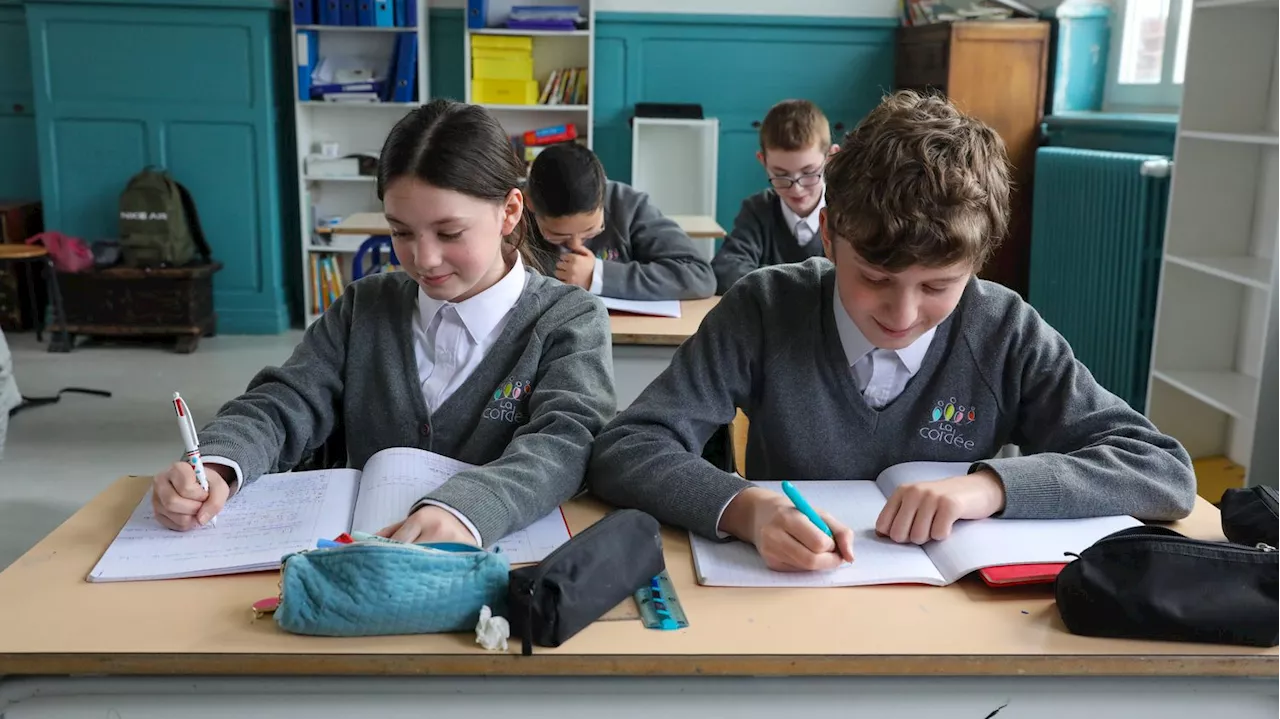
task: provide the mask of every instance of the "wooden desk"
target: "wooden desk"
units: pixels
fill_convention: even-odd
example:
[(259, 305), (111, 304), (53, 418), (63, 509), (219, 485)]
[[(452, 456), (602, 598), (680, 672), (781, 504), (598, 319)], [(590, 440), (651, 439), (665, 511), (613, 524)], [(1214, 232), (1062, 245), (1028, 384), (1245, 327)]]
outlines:
[(681, 318), (668, 318), (620, 314), (611, 314), (615, 384), (619, 410), (625, 409), (669, 364), (676, 348), (697, 330), (706, 314), (719, 302), (719, 297), (681, 302), (682, 314)]
[[(228, 706), (253, 709), (253, 701), (279, 704), (279, 694), (310, 703), (306, 716), (336, 716), (357, 696), (411, 713), (426, 696), (458, 708), (528, 707), (531, 692), (548, 716), (600, 716), (607, 706), (610, 717), (707, 716), (708, 701), (735, 702), (734, 717), (774, 716), (786, 708), (767, 695), (781, 690), (795, 712), (839, 705), (842, 716), (934, 715), (945, 706), (957, 716), (981, 716), (1009, 700), (1024, 709), (1015, 716), (1205, 716), (1211, 710), (1230, 717), (1275, 716), (1277, 651), (1236, 647), (1093, 639), (1070, 634), (1061, 626), (1048, 588), (993, 590), (970, 580), (945, 588), (905, 586), (810, 590), (708, 588), (696, 585), (686, 535), (669, 529), (664, 532), (667, 566), (692, 623), (680, 632), (647, 631), (636, 621), (598, 622), (560, 648), (521, 658), (517, 641), (506, 654), (479, 650), (470, 635), (432, 635), (359, 639), (306, 638), (281, 632), (270, 619), (252, 621), (249, 604), (277, 592), (277, 573), (154, 582), (88, 584), (84, 578), (146, 490), (148, 478), (120, 479), (0, 575), (0, 675), (47, 675), (52, 679), (0, 680), (0, 713), (7, 717), (40, 715), (5, 713), (6, 700), (69, 717), (67, 702), (94, 702), (79, 695), (109, 696), (110, 707), (177, 702), (184, 716), (227, 717)], [(1215, 509), (1202, 501), (1192, 518), (1176, 527), (1193, 536), (1220, 538)], [(477, 685), (456, 679), (430, 680), (243, 679), (324, 675), (489, 677)], [(572, 530), (579, 532), (602, 515), (605, 507), (587, 499), (565, 507)], [(229, 706), (215, 694), (238, 696)], [(364, 715), (401, 716), (365, 709)], [(901, 712), (905, 702), (919, 713)], [(107, 678), (71, 679), (86, 674)]]

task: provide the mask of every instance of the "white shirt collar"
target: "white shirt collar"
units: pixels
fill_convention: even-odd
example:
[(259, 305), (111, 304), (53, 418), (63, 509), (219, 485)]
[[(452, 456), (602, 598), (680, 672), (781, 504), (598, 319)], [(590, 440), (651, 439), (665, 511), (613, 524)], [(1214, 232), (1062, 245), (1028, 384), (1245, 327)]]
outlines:
[[(835, 322), (840, 341), (848, 362), (851, 367), (865, 356), (877, 348), (869, 341), (852, 320), (842, 304), (838, 287), (835, 285), (833, 292), (833, 310)], [(894, 351), (911, 375), (917, 374), (920, 368), (936, 331), (935, 327), (929, 329), (908, 347)]]
[(418, 293), (418, 308), (424, 328), (430, 326), (435, 315), (445, 307), (452, 306), (462, 321), (473, 343), (477, 343), (488, 336), (503, 318), (514, 306), (524, 289), (526, 273), (521, 256), (517, 252), (515, 263), (502, 279), (486, 290), (459, 303), (436, 300), (430, 297), (419, 286)]
[(796, 213), (791, 208), (786, 202), (780, 199), (781, 209), (788, 226), (794, 233), (798, 224), (802, 221), (806, 224), (813, 234), (816, 236), (819, 230), (819, 217), (820, 211), (826, 206), (825, 197), (825, 189), (818, 203), (809, 215), (802, 218)]

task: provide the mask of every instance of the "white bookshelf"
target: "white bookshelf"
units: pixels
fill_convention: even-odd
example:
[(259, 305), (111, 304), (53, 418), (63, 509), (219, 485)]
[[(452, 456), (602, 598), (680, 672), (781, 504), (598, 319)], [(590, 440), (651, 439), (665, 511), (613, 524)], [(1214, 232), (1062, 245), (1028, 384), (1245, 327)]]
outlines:
[(1277, 0), (1197, 0), (1193, 10), (1158, 299), (1147, 413), (1156, 426), (1179, 439), (1194, 458), (1223, 456), (1245, 467), (1247, 483), (1275, 482), (1276, 395), (1277, 211), (1278, 134), (1277, 129)]
[(306, 156), (318, 153), (319, 142), (337, 142), (340, 154), (365, 153), (377, 156), (391, 128), (408, 112), (430, 98), (428, 53), (429, 23), (428, 0), (408, 0), (418, 5), (417, 27), (364, 27), (292, 24), (293, 68), (297, 67), (299, 56), (297, 30), (315, 31), (319, 44), (319, 55), (333, 54), (366, 58), (377, 67), (391, 68), (397, 34), (416, 33), (418, 37), (418, 65), (416, 73), (416, 99), (412, 102), (332, 102), (299, 99), (297, 71), (292, 72), (295, 109), (296, 164), (299, 181), (299, 209), (302, 220), (299, 238), (304, 286), (304, 312), (308, 325), (320, 315), (313, 311), (312, 255), (333, 255), (339, 258), (344, 284), (351, 280), (351, 262), (358, 247), (368, 236), (322, 236), (313, 231), (319, 218), (349, 215), (360, 212), (382, 212), (376, 194), (376, 178), (362, 175), (331, 177), (310, 175), (306, 168)]
[[(591, 148), (594, 121), (595, 71), (594, 65), (595, 45), (595, 4), (590, 0), (488, 0), (487, 5), (489, 28), (472, 28), (464, 22), (464, 55), (465, 101), (482, 105), (496, 116), (509, 136), (521, 135), (525, 132), (566, 123), (575, 123), (579, 137), (578, 141)], [(541, 92), (555, 70), (567, 68), (587, 68), (587, 103), (572, 105), (523, 105), (478, 103), (473, 96), (471, 39), (474, 35), (527, 36), (532, 38), (534, 78)], [(500, 27), (512, 7), (518, 5), (577, 5), (588, 22), (585, 30), (523, 30)]]

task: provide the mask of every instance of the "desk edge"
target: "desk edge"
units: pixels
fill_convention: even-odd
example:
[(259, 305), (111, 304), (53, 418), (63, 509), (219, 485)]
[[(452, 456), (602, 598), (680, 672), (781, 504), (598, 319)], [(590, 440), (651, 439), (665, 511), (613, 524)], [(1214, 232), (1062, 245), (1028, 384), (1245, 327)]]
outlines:
[(43, 675), (191, 675), (274, 676), (355, 674), (385, 676), (459, 676), (482, 675), (527, 676), (937, 676), (1142, 676), (1257, 677), (1276, 678), (1280, 657), (1251, 655), (881, 655), (843, 656), (777, 655), (755, 656), (665, 655), (576, 655), (538, 654), (531, 657), (508, 654), (226, 654), (152, 654), (52, 653), (0, 655), (0, 676)]

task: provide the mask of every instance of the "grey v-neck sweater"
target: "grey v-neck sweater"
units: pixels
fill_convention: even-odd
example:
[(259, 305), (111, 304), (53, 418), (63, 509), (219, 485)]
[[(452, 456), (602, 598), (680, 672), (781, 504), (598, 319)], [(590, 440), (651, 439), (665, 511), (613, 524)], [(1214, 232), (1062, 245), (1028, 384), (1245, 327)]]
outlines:
[(546, 515), (580, 489), (594, 436), (616, 411), (608, 315), (600, 301), (585, 291), (532, 272), (502, 334), (470, 377), (433, 414), (427, 410), (419, 382), (412, 327), (417, 286), (407, 274), (399, 272), (371, 276), (354, 283), (310, 329), (284, 365), (262, 369), (242, 395), (227, 403), (200, 433), (202, 454), (225, 457), (238, 463), (247, 484), (264, 473), (288, 471), (327, 440), (341, 417), (350, 467), (360, 468), (376, 452), (389, 447), (417, 447), (480, 466), (456, 475), (427, 497), (456, 509), (474, 523), (486, 546)]
[[(1119, 398), (1102, 388), (1074, 357), (1067, 342), (1015, 293), (993, 283), (972, 279), (955, 311), (938, 327), (921, 367), (898, 397), (879, 411), (870, 407), (858, 391), (833, 320), (834, 265), (822, 257), (763, 269), (742, 278), (706, 317), (697, 333), (678, 349), (670, 366), (598, 436), (588, 477), (590, 490), (614, 505), (639, 508), (662, 520), (715, 539), (721, 509), (750, 482), (712, 466), (698, 453), (717, 428), (731, 422), (739, 406), (750, 419), (745, 475), (749, 480), (870, 479), (891, 465), (914, 460), (965, 462), (995, 470), (1006, 487), (1005, 518), (1065, 518), (1120, 514), (1164, 521), (1188, 515), (1195, 499), (1195, 482), (1187, 452)], [(1020, 445), (1025, 457), (991, 459), (1007, 442)]]
[(733, 226), (711, 264), (716, 277), (717, 293), (723, 295), (739, 279), (746, 274), (762, 267), (786, 263), (801, 262), (811, 257), (822, 256), (824, 251), (820, 234), (816, 232), (807, 244), (799, 245), (793, 228), (789, 227), (782, 211), (781, 199), (774, 189), (768, 189), (744, 199)]

